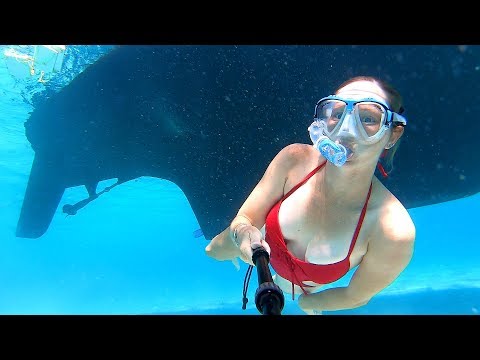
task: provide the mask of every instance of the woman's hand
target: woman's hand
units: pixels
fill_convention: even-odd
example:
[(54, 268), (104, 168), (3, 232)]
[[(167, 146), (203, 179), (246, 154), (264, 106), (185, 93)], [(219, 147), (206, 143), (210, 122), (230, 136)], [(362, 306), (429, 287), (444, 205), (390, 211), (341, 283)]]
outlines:
[(205, 251), (208, 256), (216, 260), (221, 261), (231, 260), (235, 263), (238, 256), (240, 256), (240, 250), (235, 245), (232, 241), (229, 234), (229, 228), (226, 228), (224, 231), (214, 237), (206, 247)]
[(245, 262), (251, 265), (255, 265), (252, 260), (253, 251), (251, 250), (262, 246), (270, 255), (270, 248), (268, 243), (264, 240), (262, 232), (254, 226), (250, 225), (245, 225), (239, 227), (236, 233), (236, 238), (235, 242), (240, 250), (240, 258)]

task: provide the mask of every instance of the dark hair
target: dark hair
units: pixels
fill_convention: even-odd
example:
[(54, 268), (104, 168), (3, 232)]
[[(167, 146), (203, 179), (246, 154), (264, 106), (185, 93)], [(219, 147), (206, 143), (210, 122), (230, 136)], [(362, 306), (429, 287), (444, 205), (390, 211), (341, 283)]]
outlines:
[[(403, 105), (403, 99), (401, 95), (396, 88), (394, 88), (391, 84), (384, 80), (370, 76), (355, 76), (345, 81), (336, 88), (335, 93), (339, 91), (342, 88), (351, 83), (361, 81), (368, 81), (376, 84), (386, 93), (387, 97), (387, 103), (391, 110), (399, 114), (403, 113), (404, 110)], [(388, 150), (383, 158), (383, 162), (387, 167), (385, 172), (390, 173), (393, 169), (393, 159), (396, 152), (397, 151), (401, 141), (401, 137), (393, 147)], [(394, 126), (401, 126), (403, 125), (394, 124)]]

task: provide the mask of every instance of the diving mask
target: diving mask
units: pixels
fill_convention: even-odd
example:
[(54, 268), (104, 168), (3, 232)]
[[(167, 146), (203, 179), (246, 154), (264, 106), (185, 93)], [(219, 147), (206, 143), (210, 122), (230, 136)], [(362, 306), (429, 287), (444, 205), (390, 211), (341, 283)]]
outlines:
[(372, 144), (378, 142), (383, 136), (387, 130), (393, 124), (401, 125), (405, 126), (407, 122), (403, 116), (390, 110), (386, 103), (373, 98), (365, 98), (356, 100), (343, 98), (335, 95), (331, 95), (321, 99), (317, 103), (315, 109), (314, 119), (318, 127), (322, 129), (324, 135), (333, 140), (340, 132), (347, 132), (353, 136), (359, 143), (368, 144)]

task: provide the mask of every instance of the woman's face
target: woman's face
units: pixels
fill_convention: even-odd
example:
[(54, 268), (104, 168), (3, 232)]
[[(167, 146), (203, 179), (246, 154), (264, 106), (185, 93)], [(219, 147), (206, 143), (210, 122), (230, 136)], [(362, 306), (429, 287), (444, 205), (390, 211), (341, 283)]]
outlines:
[[(403, 132), (403, 127), (399, 126), (397, 130), (387, 129), (376, 141), (365, 142), (359, 134), (358, 130), (361, 125), (353, 126), (353, 114), (346, 115), (340, 129), (333, 140), (343, 145), (351, 150), (351, 155), (347, 161), (366, 161), (370, 159), (377, 161), (384, 149), (390, 147), (392, 143), (396, 142)], [(373, 99), (388, 104), (388, 100), (386, 94), (379, 86), (372, 82), (362, 80), (347, 85), (336, 92), (336, 95), (343, 98), (353, 100), (359, 100), (367, 98)], [(370, 133), (375, 126), (373, 119), (375, 118), (375, 109), (371, 109), (369, 104), (358, 107), (359, 116), (362, 120), (362, 131), (365, 130), (365, 134), (372, 135)]]

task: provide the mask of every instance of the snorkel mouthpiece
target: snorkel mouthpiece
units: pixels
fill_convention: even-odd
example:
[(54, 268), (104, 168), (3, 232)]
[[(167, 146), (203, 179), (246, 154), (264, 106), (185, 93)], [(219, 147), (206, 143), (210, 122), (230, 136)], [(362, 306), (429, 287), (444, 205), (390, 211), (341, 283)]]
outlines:
[(314, 145), (326, 159), (338, 167), (342, 166), (346, 162), (347, 158), (347, 149), (341, 144), (335, 143), (325, 136), (322, 136)]
[(342, 166), (346, 161), (348, 152), (346, 147), (341, 144), (336, 143), (329, 139), (322, 131), (324, 124), (318, 121), (314, 121), (308, 128), (311, 139), (315, 148), (329, 161), (338, 167)]

